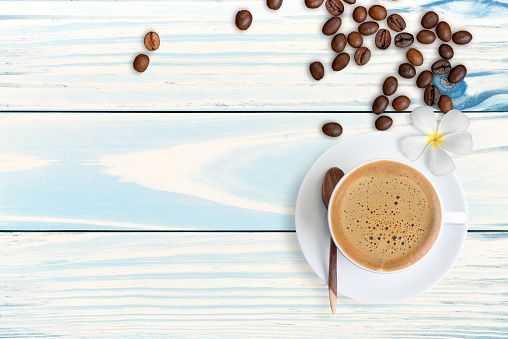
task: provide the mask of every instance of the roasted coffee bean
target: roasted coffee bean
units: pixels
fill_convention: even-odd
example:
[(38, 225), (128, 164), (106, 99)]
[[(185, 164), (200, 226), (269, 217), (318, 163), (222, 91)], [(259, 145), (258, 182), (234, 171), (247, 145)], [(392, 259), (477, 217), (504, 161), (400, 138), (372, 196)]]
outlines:
[(439, 48), (439, 55), (444, 59), (448, 60), (454, 57), (454, 51), (453, 49), (450, 45), (446, 44), (442, 44)]
[(396, 14), (391, 14), (387, 19), (387, 23), (390, 29), (391, 29), (396, 32), (400, 32), (404, 30), (406, 28), (406, 24), (405, 21), (400, 15)]
[(439, 22), (439, 18), (438, 14), (432, 11), (429, 11), (422, 17), (421, 24), (424, 28), (430, 29), (435, 27), (438, 23)]
[(450, 72), (451, 68), (449, 61), (445, 60), (438, 60), (432, 65), (431, 69), (434, 74), (439, 75), (443, 75), (449, 72)]
[(356, 50), (354, 57), (355, 62), (359, 65), (362, 66), (366, 64), (367, 64), (370, 59), (371, 55), (371, 51), (366, 47), (361, 47)]
[(416, 74), (416, 70), (414, 66), (412, 64), (408, 63), (404, 63), (399, 66), (398, 72), (401, 77), (408, 79), (413, 78)]
[(363, 39), (361, 35), (357, 32), (351, 32), (348, 36), (347, 38), (348, 42), (351, 47), (356, 48), (360, 47), (363, 43)]
[(336, 16), (341, 15), (344, 11), (344, 6), (341, 0), (327, 0), (325, 4), (326, 8), (331, 15)]
[(384, 112), (388, 106), (389, 102), (388, 98), (386, 96), (382, 95), (380, 96), (378, 96), (374, 101), (372, 107), (373, 113), (378, 114), (380, 114)]
[(353, 19), (358, 23), (362, 23), (367, 17), (367, 11), (365, 7), (361, 6), (357, 6), (353, 11)]
[(134, 59), (133, 64), (133, 68), (138, 72), (144, 72), (147, 68), (149, 64), (149, 58), (147, 55), (143, 54), (140, 54)]
[(451, 70), (449, 75), (448, 76), (448, 81), (451, 83), (458, 83), (464, 79), (467, 73), (467, 70), (465, 66), (463, 65), (457, 65)]
[(342, 33), (338, 33), (340, 34), (335, 35), (331, 42), (331, 46), (332, 50), (336, 52), (336, 53), (340, 53), (345, 49), (347, 42), (346, 36)]
[(343, 1), (351, 5), (356, 3), (356, 0), (345, 0)]
[(246, 30), (251, 26), (253, 18), (251, 13), (247, 10), (240, 10), (236, 15), (235, 23), (239, 30)]
[(350, 61), (350, 57), (348, 53), (339, 53), (334, 59), (332, 63), (332, 69), (335, 71), (340, 71), (344, 69), (349, 63)]
[(402, 48), (407, 47), (413, 44), (414, 40), (414, 36), (413, 35), (409, 33), (403, 32), (404, 33), (400, 33), (395, 36), (394, 41), (395, 46), (398, 47)]
[(383, 84), (383, 93), (388, 96), (389, 96), (393, 95), (396, 91), (398, 87), (398, 81), (394, 76), (390, 76), (386, 78)]
[(438, 106), (442, 113), (446, 113), (453, 109), (453, 103), (451, 99), (448, 95), (441, 95), (438, 105)]
[(322, 30), (323, 34), (328, 35), (332, 35), (336, 33), (340, 27), (342, 22), (340, 18), (338, 17), (333, 17), (326, 21), (326, 22), (323, 26)]
[(417, 87), (421, 88), (425, 88), (432, 83), (434, 77), (433, 73), (427, 70), (421, 72), (416, 81)]
[(341, 135), (343, 130), (341, 125), (338, 123), (332, 122), (328, 122), (330, 123), (327, 123), (322, 126), (322, 130), (324, 134), (330, 137), (337, 137)]
[(367, 36), (376, 33), (379, 28), (379, 24), (375, 22), (369, 21), (370, 22), (365, 22), (359, 25), (358, 30), (362, 35)]
[(424, 101), (427, 105), (432, 106), (433, 106), (439, 103), (440, 97), (440, 92), (437, 86), (434, 85), (430, 85), (426, 87), (424, 94)]
[(323, 1), (324, 0), (305, 0), (305, 5), (309, 8), (313, 9), (318, 8), (322, 5)]
[(417, 35), (417, 39), (420, 43), (425, 44), (430, 44), (434, 42), (436, 38), (436, 36), (434, 32), (427, 30), (421, 30)]
[(390, 46), (391, 42), (391, 35), (389, 31), (385, 29), (380, 29), (376, 34), (375, 40), (375, 44), (378, 49), (384, 50), (388, 48)]
[(373, 113), (378, 114), (380, 114), (384, 112), (387, 108), (389, 103), (389, 99), (385, 96), (383, 95), (379, 95), (374, 101), (372, 107)]
[(440, 40), (447, 42), (450, 41), (452, 36), (451, 29), (448, 23), (444, 21), (440, 21), (436, 28), (437, 37), (438, 36)]
[(380, 5), (374, 5), (369, 8), (369, 16), (375, 20), (380, 21), (385, 19), (387, 15), (387, 11), (386, 8)]
[(400, 96), (394, 99), (392, 103), (392, 107), (397, 111), (403, 111), (407, 109), (410, 105), (410, 99), (406, 96), (402, 95), (404, 96)]
[(378, 118), (377, 118), (375, 122), (375, 128), (381, 131), (384, 131), (388, 129), (392, 126), (393, 121), (390, 117), (386, 116), (382, 116)]
[(317, 61), (310, 64), (309, 68), (311, 75), (314, 79), (318, 81), (322, 79), (324, 76), (324, 68), (322, 63), (318, 61)]
[(268, 8), (272, 9), (273, 10), (277, 10), (281, 7), (283, 0), (267, 0), (267, 4)]
[(416, 66), (421, 66), (423, 63), (424, 59), (422, 53), (418, 50), (414, 48), (410, 48), (406, 53), (406, 57), (408, 61), (412, 64)]
[(457, 44), (458, 45), (464, 45), (469, 43), (472, 39), (472, 34), (467, 31), (457, 31), (459, 32), (455, 32), (452, 37), (453, 42)]
[(151, 51), (154, 51), (158, 49), (160, 45), (160, 40), (159, 35), (155, 32), (148, 32), (145, 36), (144, 40), (144, 44), (147, 49)]

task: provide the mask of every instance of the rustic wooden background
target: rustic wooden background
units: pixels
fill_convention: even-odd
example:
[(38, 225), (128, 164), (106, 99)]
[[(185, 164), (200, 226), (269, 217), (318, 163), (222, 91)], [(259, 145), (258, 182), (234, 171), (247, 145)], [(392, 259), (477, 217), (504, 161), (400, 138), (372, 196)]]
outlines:
[[(507, 1), (377, 1), (391, 12), (404, 15), (409, 32), (417, 33), (421, 15), (432, 8), (456, 30), (469, 29), (475, 37), (470, 45), (456, 47), (452, 64), (465, 63), (469, 72), (453, 103), (470, 117), (475, 149), (469, 156), (453, 157), (469, 203), (470, 231), (461, 257), (449, 275), (432, 290), (406, 303), (391, 305), (368, 305), (340, 296), (337, 316), (330, 315), (326, 285), (314, 274), (301, 253), (294, 230), (294, 205), (299, 185), (310, 165), (327, 149), (348, 136), (371, 131), (376, 117), (368, 111), (384, 77), (394, 74), (405, 53), (394, 47), (382, 52), (375, 49), (370, 63), (361, 68), (353, 64), (338, 74), (328, 68), (334, 55), (320, 29), (327, 17), (324, 6), (317, 10), (306, 9), (302, 0), (286, 0), (278, 12), (267, 10), (264, 0), (157, 1), (3, 1), (0, 18), (0, 337), (277, 337), (489, 337), (508, 337), (508, 179), (508, 80)], [(232, 23), (238, 9), (250, 9), (255, 21), (247, 32), (239, 32)], [(388, 113), (394, 120), (392, 131), (415, 134), (407, 113)], [(400, 81), (399, 93), (412, 97), (411, 109), (422, 103), (421, 93), (410, 80)], [(147, 52), (141, 40), (150, 29), (159, 32), (162, 41), (159, 51)], [(344, 134), (336, 140), (319, 132), (323, 122), (338, 121), (344, 126)], [(308, 63), (320, 59), (328, 70), (323, 80), (315, 83), (308, 74)], [(147, 53), (152, 61), (145, 74), (134, 73), (131, 63), (137, 53)], [(437, 57), (437, 43), (431, 46), (416, 45), (425, 55), (427, 68)], [(348, 33), (353, 27), (350, 17), (353, 7), (347, 5), (342, 31)], [(369, 7), (376, 2), (359, 0), (359, 4)], [(372, 36), (364, 44), (373, 47)]]

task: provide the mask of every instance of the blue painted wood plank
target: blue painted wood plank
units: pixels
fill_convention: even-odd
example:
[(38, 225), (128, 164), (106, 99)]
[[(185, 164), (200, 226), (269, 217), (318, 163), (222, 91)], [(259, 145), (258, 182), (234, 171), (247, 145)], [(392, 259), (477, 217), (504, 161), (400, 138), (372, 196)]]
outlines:
[[(364, 44), (374, 52), (371, 61), (361, 68), (352, 62), (342, 73), (332, 72), (329, 66), (335, 55), (329, 47), (330, 38), (320, 33), (322, 24), (329, 17), (324, 7), (314, 10), (306, 9), (302, 1), (286, 1), (279, 11), (268, 10), (264, 1), (180, 1), (128, 1), (3, 1), (0, 19), (0, 52), (3, 62), (0, 83), (0, 110), (74, 110), (78, 109), (101, 110), (265, 110), (280, 109), (365, 111), (370, 110), (373, 99), (381, 93), (381, 82), (389, 75), (396, 75), (398, 65), (405, 61), (405, 50), (392, 46), (384, 52), (374, 47), (373, 36), (365, 37)], [(505, 1), (455, 0), (434, 1), (426, 0), (415, 2), (391, 1), (384, 4), (390, 13), (398, 12), (405, 17), (408, 31), (416, 35), (420, 28), (420, 19), (424, 12), (433, 9), (456, 30), (467, 29), (474, 34), (473, 42), (466, 46), (456, 46), (452, 65), (463, 64), (468, 67), (468, 75), (458, 91), (453, 91), (455, 106), (462, 110), (485, 110), (508, 111), (508, 70), (505, 66), (508, 53), (508, 42), (502, 38), (508, 29), (508, 7)], [(254, 14), (254, 23), (247, 32), (239, 32), (233, 24), (234, 14), (241, 8), (248, 8)], [(401, 79), (398, 94), (408, 95), (412, 100), (413, 106), (422, 104), (422, 91), (414, 86), (414, 79)], [(425, 70), (438, 59), (437, 42), (429, 46), (414, 43), (424, 54), (425, 62), (417, 71)], [(149, 53), (142, 44), (145, 32), (156, 29), (163, 41), (158, 51)], [(151, 59), (150, 67), (143, 75), (132, 71), (132, 59), (139, 53), (148, 53)], [(308, 73), (308, 64), (316, 60), (322, 61), (326, 70), (326, 77), (320, 82), (313, 81)], [(351, 18), (352, 6), (346, 6), (341, 31), (347, 33), (358, 28)], [(348, 47), (345, 52), (355, 52)]]
[(487, 337), (506, 338), (508, 331), (508, 307), (506, 298), (508, 279), (506, 233), (470, 233), (462, 254), (454, 268), (444, 280), (430, 291), (405, 303), (393, 305), (367, 305), (339, 295), (336, 316), (330, 314), (327, 287), (312, 271), (304, 259), (294, 233), (205, 233), (121, 233), (1, 233), (0, 238), (0, 320), (0, 337), (99, 337), (103, 338), (176, 337), (234, 337), (345, 337), (405, 337), (418, 337), (436, 334), (440, 337)]
[[(346, 137), (373, 130), (374, 115), (369, 113), (321, 113), (295, 114), (289, 113), (225, 114), (197, 113), (175, 114), (69, 114), (0, 114), (0, 229), (7, 230), (288, 230), (294, 230), (294, 206), (298, 188), (309, 166), (326, 150)], [(475, 147), (473, 153), (455, 159), (458, 174), (463, 183), (469, 203), (471, 229), (507, 229), (508, 187), (505, 178), (508, 147), (508, 113), (469, 113)], [(391, 114), (395, 122), (391, 131), (414, 135), (418, 132), (409, 123), (408, 114)], [(338, 121), (344, 126), (344, 134), (337, 139), (326, 137), (320, 130), (323, 122)]]

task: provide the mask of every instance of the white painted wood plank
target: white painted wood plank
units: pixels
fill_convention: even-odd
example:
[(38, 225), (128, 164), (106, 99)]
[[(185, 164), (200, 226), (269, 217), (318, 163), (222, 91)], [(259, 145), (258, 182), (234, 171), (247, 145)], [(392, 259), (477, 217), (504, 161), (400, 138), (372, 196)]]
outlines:
[[(329, 46), (330, 39), (319, 32), (328, 15), (323, 5), (318, 11), (305, 8), (302, 0), (286, 1), (279, 11), (268, 10), (264, 1), (254, 0), (230, 1), (173, 0), (169, 1), (3, 1), (0, 19), (0, 52), (3, 64), (0, 82), (0, 109), (32, 110), (123, 110), (247, 110), (297, 109), (310, 110), (370, 110), (373, 99), (381, 93), (381, 82), (388, 75), (395, 75), (398, 64), (405, 60), (404, 51), (393, 46), (382, 52), (374, 48), (373, 37), (365, 37), (365, 44), (375, 52), (369, 64), (363, 67), (352, 64), (340, 73), (331, 72), (330, 65), (334, 55)], [(453, 64), (465, 64), (468, 68), (465, 93), (454, 100), (457, 107), (464, 110), (508, 110), (508, 71), (505, 66), (508, 53), (508, 41), (502, 38), (508, 29), (508, 4), (503, 1), (455, 0), (439, 1), (424, 0), (418, 2), (388, 1), (383, 3), (389, 11), (401, 13), (406, 19), (408, 32), (417, 33), (421, 15), (429, 9), (434, 10), (456, 30), (468, 28), (474, 35), (472, 43), (466, 46), (457, 46)], [(133, 71), (131, 64), (136, 53), (148, 53), (142, 43), (145, 32), (155, 30), (161, 35), (162, 43), (158, 51), (150, 53), (151, 65), (142, 76)], [(254, 23), (247, 32), (238, 32), (233, 23), (234, 15), (240, 8), (248, 8), (253, 13)], [(400, 79), (399, 94), (409, 95), (415, 104), (422, 104), (422, 91), (414, 87), (414, 80)], [(326, 66), (327, 76), (317, 84), (308, 74), (308, 63), (320, 59)], [(415, 43), (427, 59), (421, 69), (438, 59), (437, 44), (426, 46)], [(341, 30), (346, 33), (356, 28), (350, 17), (353, 7), (347, 5)], [(365, 0), (362, 5), (369, 6), (374, 0)]]
[[(294, 230), (293, 210), (298, 189), (305, 174), (313, 162), (331, 146), (350, 136), (375, 130), (372, 126), (376, 116), (370, 113), (317, 113), (197, 114), (0, 114), (0, 230), (138, 230), (147, 229), (170, 230)], [(474, 152), (466, 156), (454, 157), (459, 177), (463, 183), (469, 203), (471, 229), (506, 229), (508, 218), (508, 182), (505, 175), (508, 163), (508, 113), (469, 113), (474, 144)], [(409, 123), (407, 113), (391, 114), (395, 122), (392, 131), (408, 134), (419, 134)], [(321, 131), (322, 123), (336, 120), (344, 126), (344, 134), (337, 139), (326, 137)]]
[(452, 272), (435, 288), (409, 302), (395, 305), (367, 305), (339, 295), (337, 316), (330, 315), (326, 285), (315, 276), (300, 251), (295, 233), (0, 233), (0, 337), (52, 336), (77, 337), (207, 337), (337, 337), (413, 337), (425, 335), (443, 337), (508, 337), (508, 310), (507, 297), (508, 275), (506, 243), (508, 239), (507, 233), (470, 233), (461, 257)]

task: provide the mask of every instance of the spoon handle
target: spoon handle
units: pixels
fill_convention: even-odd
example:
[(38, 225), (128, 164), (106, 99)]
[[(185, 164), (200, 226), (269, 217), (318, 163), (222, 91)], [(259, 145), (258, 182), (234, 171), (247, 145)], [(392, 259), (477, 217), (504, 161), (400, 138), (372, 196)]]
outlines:
[(328, 283), (329, 291), (329, 295), (330, 303), (332, 314), (335, 314), (336, 310), (337, 300), (337, 249), (335, 244), (332, 238), (330, 238), (330, 244), (329, 267)]

